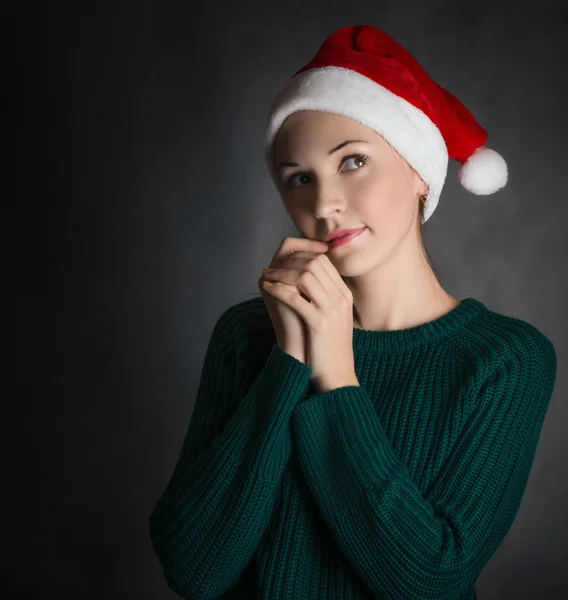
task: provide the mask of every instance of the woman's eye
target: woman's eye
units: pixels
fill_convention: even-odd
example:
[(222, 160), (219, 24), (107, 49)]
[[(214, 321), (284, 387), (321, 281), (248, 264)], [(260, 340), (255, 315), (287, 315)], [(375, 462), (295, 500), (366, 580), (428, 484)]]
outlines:
[[(362, 161), (364, 165), (365, 164), (367, 160), (365, 156), (361, 155), (357, 155), (349, 157), (348, 156), (345, 160), (345, 164), (346, 163), (350, 161)], [(359, 166), (354, 169), (347, 169), (350, 170), (355, 170), (360, 169), (362, 165), (360, 166)]]
[[(363, 165), (367, 163), (368, 159), (365, 155), (356, 155), (346, 156), (342, 161), (341, 164), (342, 165), (351, 161), (355, 161), (363, 164), (354, 168), (349, 168), (346, 170), (351, 171), (360, 169)], [(305, 173), (297, 173), (290, 176), (285, 182), (287, 186), (294, 187), (298, 187), (292, 184), (296, 177), (310, 177)]]
[(286, 180), (286, 184), (291, 187), (295, 187), (292, 182), (293, 182), (296, 177), (309, 177), (307, 174), (303, 173), (298, 173), (291, 176)]

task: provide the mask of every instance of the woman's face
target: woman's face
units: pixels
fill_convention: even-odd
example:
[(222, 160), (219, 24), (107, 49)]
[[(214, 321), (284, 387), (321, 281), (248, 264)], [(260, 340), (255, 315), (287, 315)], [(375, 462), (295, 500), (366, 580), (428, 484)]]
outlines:
[[(300, 111), (289, 116), (284, 122), (275, 140), (274, 153), (277, 169), (281, 162), (295, 162), (297, 166), (284, 165), (278, 170), (279, 188), (286, 210), (303, 236), (310, 239), (323, 239), (330, 231), (340, 228), (367, 228), (362, 234), (347, 244), (328, 251), (328, 255), (343, 275), (354, 275), (364, 267), (371, 268), (369, 261), (375, 263), (384, 261), (410, 233), (417, 237), (419, 223), (418, 196), (427, 192), (427, 186), (401, 156), (375, 131), (350, 118), (321, 111)], [(328, 152), (348, 140), (359, 140), (345, 145), (331, 154)]]

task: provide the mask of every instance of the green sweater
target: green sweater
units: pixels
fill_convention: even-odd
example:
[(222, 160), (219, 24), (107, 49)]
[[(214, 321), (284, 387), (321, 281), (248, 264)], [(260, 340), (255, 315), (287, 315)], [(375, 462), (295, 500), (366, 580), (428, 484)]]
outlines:
[(421, 325), (398, 331), (353, 330), (353, 350), (359, 386), (345, 386), (318, 395), (310, 381), (311, 369), (284, 351), (274, 339), (249, 328), (252, 314), (268, 315), (261, 295), (229, 307), (215, 324), (205, 356), (192, 417), (175, 468), (150, 517), (150, 537), (169, 587), (183, 598), (197, 600), (470, 599), (476, 599), (475, 581), (512, 525), (521, 502), (556, 379), (557, 360), (553, 343), (528, 322), (492, 311), (476, 299), (466, 298), (447, 315)]

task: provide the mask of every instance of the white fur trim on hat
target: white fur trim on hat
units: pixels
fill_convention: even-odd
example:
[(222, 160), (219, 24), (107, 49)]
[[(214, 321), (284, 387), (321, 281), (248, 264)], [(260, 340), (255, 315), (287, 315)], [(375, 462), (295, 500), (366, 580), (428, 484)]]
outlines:
[(273, 144), (277, 133), (285, 119), (291, 114), (303, 110), (320, 110), (349, 117), (376, 131), (412, 166), (429, 186), (429, 191), (424, 208), (423, 223), (427, 221), (436, 207), (447, 175), (448, 159), (447, 147), (440, 131), (427, 115), (404, 99), (360, 73), (343, 67), (331, 66), (307, 70), (291, 78), (276, 96), (271, 105), (265, 131), (265, 157), (271, 176), (278, 188), (281, 184), (276, 173), (273, 154)]

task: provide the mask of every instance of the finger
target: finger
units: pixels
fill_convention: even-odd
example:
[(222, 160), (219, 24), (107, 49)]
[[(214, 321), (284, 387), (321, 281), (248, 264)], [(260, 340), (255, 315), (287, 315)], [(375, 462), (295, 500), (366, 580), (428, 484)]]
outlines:
[[(261, 291), (266, 290), (269, 288), (263, 284), (265, 283), (263, 282), (268, 281), (268, 277), (264, 274), (259, 278), (257, 283), (259, 288)], [(301, 294), (300, 290), (298, 290), (296, 285), (293, 285), (288, 283), (282, 282), (278, 282), (282, 285), (289, 287), (292, 292), (299, 294)], [(270, 281), (270, 283), (278, 283), (275, 281)]]
[[(296, 286), (292, 286), (279, 282), (274, 282), (272, 286), (267, 287), (263, 286), (269, 294), (278, 299), (291, 308), (302, 318), (308, 327), (313, 322), (317, 322), (317, 318), (319, 311), (310, 300), (309, 298), (304, 298), (303, 294), (299, 293)], [(291, 289), (293, 287), (296, 289)]]
[(323, 272), (325, 272), (329, 278), (329, 284), (333, 283), (340, 292), (348, 299), (352, 299), (351, 291), (349, 289), (341, 276), (326, 254), (321, 255), (317, 257), (318, 258), (311, 263), (317, 265), (313, 268), (322, 274), (321, 279), (323, 282)]
[(301, 295), (301, 291), (299, 290), (295, 284), (291, 284), (281, 281), (268, 281), (274, 285), (270, 286), (264, 286), (264, 283), (263, 285), (264, 289), (271, 290), (276, 284), (278, 287), (282, 287), (288, 290), (292, 293), (297, 295)]
[(335, 285), (332, 279), (328, 274), (324, 267), (318, 266), (315, 270), (315, 274), (309, 270), (303, 268), (299, 270), (288, 268), (278, 268), (269, 273), (264, 274), (265, 279), (272, 283), (279, 283), (291, 285), (297, 288), (302, 297), (315, 302), (318, 307), (325, 308), (329, 303), (332, 291), (336, 295)]
[[(303, 252), (299, 251), (288, 257), (269, 277), (273, 280), (296, 284), (303, 292), (308, 294), (320, 308), (325, 308), (327, 298), (339, 293), (347, 299), (351, 300), (351, 293), (335, 267), (325, 254), (315, 254), (311, 252)], [(304, 284), (299, 283), (303, 273), (311, 273), (320, 285), (316, 286), (309, 280), (312, 278), (306, 278)]]
[(273, 261), (277, 263), (284, 260), (296, 252), (316, 252), (325, 253), (329, 248), (329, 244), (318, 240), (313, 240), (306, 238), (298, 238), (289, 236), (284, 238), (274, 256)]

